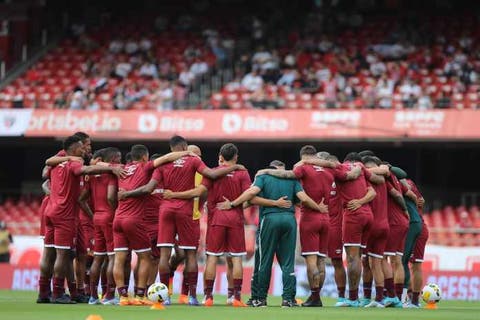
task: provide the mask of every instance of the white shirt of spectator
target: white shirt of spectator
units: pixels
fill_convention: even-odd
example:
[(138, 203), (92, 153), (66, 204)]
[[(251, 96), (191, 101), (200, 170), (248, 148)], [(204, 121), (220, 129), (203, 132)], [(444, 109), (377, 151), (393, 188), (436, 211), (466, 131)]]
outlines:
[(74, 92), (71, 98), (70, 107), (70, 109), (75, 110), (82, 110), (85, 102), (85, 96), (83, 92), (84, 91), (79, 90)]
[(391, 108), (392, 106), (392, 100), (394, 85), (393, 81), (389, 80), (388, 79), (386, 87), (385, 85), (385, 80), (380, 80), (378, 83), (376, 88), (379, 106), (382, 108)]
[(293, 70), (289, 70), (291, 71), (286, 71), (279, 80), (278, 79), (277, 85), (284, 86), (282, 85), (290, 86), (292, 85), (296, 77), (296, 72)]
[(402, 95), (402, 100), (408, 100), (410, 97), (412, 95), (417, 98), (421, 95), (421, 88), (420, 86), (415, 84), (411, 84), (407, 82), (402, 85), (399, 90)]
[(433, 106), (432, 102), (429, 96), (427, 95), (423, 95), (419, 98), (418, 103), (418, 108), (422, 110), (429, 109), (431, 109)]
[(115, 74), (120, 77), (124, 78), (127, 77), (130, 72), (131, 72), (132, 68), (131, 64), (127, 62), (120, 62), (122, 63), (118, 63), (115, 68)]
[(173, 98), (174, 94), (173, 90), (170, 86), (160, 90), (158, 93), (158, 97), (159, 97), (161, 102), (158, 107), (158, 111), (165, 110), (172, 110), (173, 108)]
[(149, 51), (152, 47), (152, 42), (148, 39), (142, 39), (139, 46), (142, 51)]
[(140, 76), (158, 77), (158, 73), (157, 68), (154, 63), (147, 63), (142, 65), (139, 71)]
[(138, 42), (132, 41), (128, 41), (125, 45), (125, 51), (127, 54), (131, 54), (135, 53), (138, 49), (139, 47), (137, 43)]
[(118, 40), (112, 40), (109, 46), (109, 51), (113, 53), (119, 53), (123, 50), (124, 46), (124, 43), (122, 41)]
[(207, 63), (203, 61), (198, 61), (200, 62), (195, 62), (191, 65), (190, 70), (190, 72), (194, 74), (195, 76), (199, 76), (204, 74), (208, 72), (208, 65)]
[(189, 70), (185, 70), (181, 72), (179, 76), (179, 82), (184, 85), (187, 86), (189, 86), (195, 78), (195, 75)]
[(263, 80), (261, 76), (252, 74), (253, 73), (249, 73), (244, 76), (244, 77), (241, 82), (243, 87), (247, 89), (249, 91), (255, 91), (259, 89), (263, 86)]
[(319, 82), (322, 82), (327, 81), (330, 79), (331, 75), (330, 69), (326, 67), (323, 68), (318, 70), (317, 71), (315, 75)]

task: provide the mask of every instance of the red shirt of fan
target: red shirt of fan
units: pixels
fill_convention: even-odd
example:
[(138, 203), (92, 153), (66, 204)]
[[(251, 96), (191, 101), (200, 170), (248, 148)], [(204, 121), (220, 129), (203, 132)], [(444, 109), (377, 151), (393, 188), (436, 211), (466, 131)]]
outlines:
[[(326, 168), (308, 164), (304, 164), (296, 167), (293, 171), (295, 175), (300, 181), (305, 191), (316, 203), (320, 203), (324, 198), (324, 204), (328, 205), (332, 196), (332, 192), (335, 185), (334, 177), (332, 172)], [(319, 212), (308, 207), (302, 206), (302, 213), (307, 214), (311, 213), (314, 214), (319, 214)]]
[[(334, 169), (335, 179), (337, 183), (337, 187), (340, 194), (343, 205), (346, 206), (348, 202), (354, 199), (360, 199), (364, 197), (367, 192), (367, 189), (369, 185), (367, 181), (370, 177), (371, 173), (362, 166), (361, 174), (357, 179), (351, 180), (347, 180), (347, 175), (349, 171), (353, 168), (354, 164), (349, 162), (344, 163), (339, 165)], [(353, 212), (356, 214), (367, 213), (371, 213), (371, 209), (369, 204), (365, 204), (355, 211)], [(347, 208), (343, 208), (347, 211), (345, 212), (351, 212)]]
[[(407, 227), (409, 223), (409, 219), (405, 212), (399, 204), (395, 201), (393, 197), (389, 195), (388, 198), (389, 223), (391, 226), (396, 225), (407, 225)], [(404, 194), (404, 188), (395, 175), (391, 174), (386, 181), (387, 185), (387, 191), (396, 190), (402, 195)]]

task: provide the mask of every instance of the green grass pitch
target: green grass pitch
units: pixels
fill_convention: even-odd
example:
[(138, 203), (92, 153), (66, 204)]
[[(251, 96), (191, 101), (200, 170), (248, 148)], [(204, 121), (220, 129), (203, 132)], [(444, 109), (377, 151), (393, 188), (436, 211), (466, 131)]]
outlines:
[(333, 299), (324, 299), (324, 304), (328, 307), (320, 308), (305, 308), (283, 309), (279, 307), (280, 301), (279, 297), (272, 297), (268, 299), (269, 307), (265, 308), (236, 308), (224, 306), (225, 297), (216, 295), (216, 305), (210, 308), (173, 305), (164, 310), (151, 310), (147, 307), (90, 306), (85, 304), (79, 305), (39, 305), (35, 303), (36, 294), (32, 292), (6, 291), (0, 291), (0, 320), (84, 320), (88, 315), (95, 314), (99, 315), (105, 320), (229, 320), (245, 319), (252, 320), (290, 320), (299, 319), (318, 320), (322, 319), (334, 320), (338, 319), (355, 320), (359, 319), (378, 320), (396, 320), (400, 319), (423, 320), (478, 320), (480, 312), (480, 302), (446, 301), (440, 302), (437, 310), (387, 309), (359, 309), (337, 308), (331, 307)]

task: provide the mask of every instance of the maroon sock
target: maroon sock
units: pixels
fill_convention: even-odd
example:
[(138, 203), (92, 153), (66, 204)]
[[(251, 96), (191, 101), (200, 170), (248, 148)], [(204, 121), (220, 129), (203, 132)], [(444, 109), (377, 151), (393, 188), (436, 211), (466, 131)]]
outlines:
[(320, 288), (318, 287), (311, 287), (311, 297), (315, 299), (321, 298), (320, 297)]
[(384, 280), (384, 286), (387, 291), (387, 295), (389, 298), (393, 298), (395, 297), (394, 282), (393, 278), (389, 278)]
[(234, 285), (234, 297), (235, 299), (240, 301), (241, 300), (241, 296), (242, 286), (243, 279), (233, 279)]
[(214, 284), (214, 280), (210, 280), (206, 279), (205, 282), (204, 294), (207, 300), (208, 299), (210, 298), (213, 299), (213, 294), (212, 296)]
[(358, 288), (354, 290), (349, 290), (349, 300), (354, 301), (358, 300)]
[(187, 272), (188, 285), (189, 291), (189, 295), (194, 298), (196, 298), (196, 293), (198, 278), (198, 272)]
[(401, 299), (403, 291), (403, 283), (398, 283), (394, 284), (394, 285), (396, 296), (400, 299)]
[(412, 292), (412, 300), (411, 298), (412, 303), (418, 305), (419, 303), (419, 294), (421, 293), (417, 292)]
[(233, 296), (234, 294), (234, 290), (233, 286), (231, 289), (229, 286), (228, 290), (228, 294), (227, 292), (228, 298), (229, 298)]
[(107, 287), (106, 292), (103, 293), (104, 297), (104, 299), (110, 300), (114, 298), (115, 298), (115, 285), (114, 283), (112, 284), (108, 284)]
[(182, 281), (181, 294), (183, 295), (187, 295), (188, 297), (188, 293), (189, 289), (187, 275), (186, 277), (185, 273)]
[(372, 282), (364, 282), (363, 285), (364, 298), (369, 299), (371, 299), (372, 287)]
[(146, 296), (145, 295), (145, 288), (139, 287), (135, 287), (134, 289), (135, 293), (135, 296), (142, 297)]
[(51, 291), (51, 279), (47, 277), (44, 277), (40, 276), (39, 281), (39, 297), (43, 299), (49, 298)]
[(73, 298), (77, 297), (78, 293), (77, 291), (76, 282), (68, 282), (68, 286), (69, 292), (71, 297)]
[(118, 287), (117, 290), (120, 297), (128, 297), (128, 286), (124, 286), (122, 287)]
[(339, 298), (345, 298), (345, 294), (346, 288), (344, 287), (337, 287), (338, 295)]
[(160, 273), (160, 282), (168, 286), (169, 283), (170, 273), (168, 272), (164, 273)]
[(81, 288), (78, 288), (77, 286), (77, 294), (80, 295), (84, 295), (86, 294), (85, 287)]
[[(90, 286), (91, 290), (90, 288), (90, 296), (94, 298), (94, 299), (98, 299), (98, 285), (96, 285), (96, 284), (92, 282)], [(102, 292), (103, 294), (105, 293), (103, 292)]]
[(53, 292), (52, 297), (55, 298), (61, 297), (65, 292), (65, 290), (64, 286), (65, 280), (64, 278), (60, 278), (54, 277), (53, 280)]
[(384, 289), (383, 286), (378, 286), (374, 287), (376, 288), (376, 294), (375, 301), (379, 302), (383, 300), (384, 295), (382, 294), (384, 293), (383, 290)]

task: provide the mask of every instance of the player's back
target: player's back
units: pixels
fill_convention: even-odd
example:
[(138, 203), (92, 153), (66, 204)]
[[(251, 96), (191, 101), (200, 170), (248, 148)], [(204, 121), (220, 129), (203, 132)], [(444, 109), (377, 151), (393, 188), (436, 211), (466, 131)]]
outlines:
[(208, 204), (209, 212), (215, 208), (217, 203), (225, 201), (224, 197), (231, 200), (235, 199), (243, 193), (251, 184), (250, 177), (247, 170), (236, 170), (214, 181), (213, 181), (204, 177), (202, 183), (206, 186), (208, 190), (208, 198), (207, 202)]
[[(388, 196), (388, 205), (389, 221), (390, 225), (408, 225), (408, 220), (403, 209), (395, 200), (392, 196)], [(399, 194), (403, 196), (403, 191), (402, 186), (394, 174), (391, 174), (387, 181), (387, 189), (390, 190), (395, 189)]]
[[(360, 175), (357, 179), (349, 180), (336, 179), (336, 183), (344, 204), (348, 203), (351, 200), (356, 199), (360, 199), (364, 197), (367, 191), (368, 184), (367, 183), (366, 170), (362, 167)], [(335, 170), (336, 178), (338, 174), (339, 175), (344, 175), (353, 168), (353, 164), (349, 162), (346, 162), (337, 167)]]
[(108, 213), (113, 214), (112, 209), (108, 201), (108, 189), (109, 185), (113, 185), (117, 184), (116, 179), (113, 175), (109, 174), (102, 174), (98, 175), (91, 176), (88, 182), (90, 189), (90, 196), (95, 214), (101, 214)]
[[(151, 177), (154, 167), (152, 161), (146, 162), (136, 161), (124, 166), (124, 168), (127, 172), (125, 177), (118, 180), (118, 186), (119, 190), (127, 190), (125, 191), (133, 190), (148, 183)], [(115, 218), (138, 217), (142, 218), (144, 213), (144, 201), (146, 196), (142, 196), (138, 197), (133, 197), (120, 201), (116, 213)]]
[(55, 166), (50, 173), (50, 190), (51, 192), (46, 215), (60, 217), (67, 219), (75, 219), (78, 212), (78, 207), (77, 203), (80, 193), (82, 180), (80, 174), (82, 163), (75, 161), (67, 161)]
[(386, 183), (382, 183), (378, 184), (371, 184), (376, 193), (375, 197), (370, 203), (371, 208), (374, 216), (374, 223), (381, 225), (388, 225), (388, 198), (387, 187)]
[(302, 186), (304, 190), (315, 202), (319, 203), (323, 198), (325, 204), (328, 204), (330, 199), (333, 185), (335, 183), (333, 174), (327, 169), (319, 166), (304, 164), (294, 169), (295, 175), (300, 179)]

